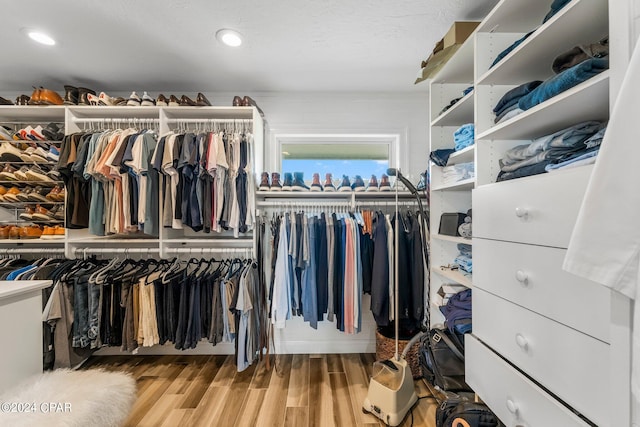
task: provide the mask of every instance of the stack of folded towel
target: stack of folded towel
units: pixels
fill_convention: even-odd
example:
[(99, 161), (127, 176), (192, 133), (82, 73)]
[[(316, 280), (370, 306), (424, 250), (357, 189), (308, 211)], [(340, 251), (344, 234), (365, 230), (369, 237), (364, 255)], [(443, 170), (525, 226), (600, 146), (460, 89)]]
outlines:
[[(595, 161), (598, 150), (606, 129), (606, 125), (595, 121), (587, 121), (536, 139), (529, 144), (517, 146), (507, 151), (500, 161), (501, 169), (496, 181), (501, 181), (544, 173), (550, 170), (563, 168), (573, 164), (573, 167)], [(583, 163), (574, 164), (579, 161)]]
[(474, 144), (475, 133), (475, 129), (474, 124), (471, 123), (463, 125), (454, 132), (454, 147), (457, 152), (465, 148)]
[(475, 177), (475, 166), (473, 162), (468, 163), (462, 163), (449, 166), (443, 167), (442, 172), (442, 185), (449, 185), (462, 180), (473, 178)]

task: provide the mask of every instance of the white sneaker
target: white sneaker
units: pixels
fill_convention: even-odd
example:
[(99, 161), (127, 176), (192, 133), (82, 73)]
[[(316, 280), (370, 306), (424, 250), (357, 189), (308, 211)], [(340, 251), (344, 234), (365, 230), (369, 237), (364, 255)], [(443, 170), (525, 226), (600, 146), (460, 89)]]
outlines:
[(140, 106), (141, 104), (141, 99), (137, 94), (134, 90), (127, 101), (127, 106)]
[(144, 91), (141, 104), (143, 106), (155, 106), (156, 104), (154, 99), (150, 96), (148, 94), (146, 91)]

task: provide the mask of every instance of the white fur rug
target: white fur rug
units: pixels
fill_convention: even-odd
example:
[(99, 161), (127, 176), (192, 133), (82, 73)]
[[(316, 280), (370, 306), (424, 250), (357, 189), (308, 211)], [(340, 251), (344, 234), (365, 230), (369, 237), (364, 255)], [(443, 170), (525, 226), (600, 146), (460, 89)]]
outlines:
[(118, 427), (122, 425), (129, 413), (136, 399), (136, 381), (129, 375), (124, 373), (108, 372), (101, 369), (78, 371), (62, 369), (42, 374), (29, 380), (0, 396), (0, 426), (9, 426), (13, 427), (26, 426), (75, 427)]

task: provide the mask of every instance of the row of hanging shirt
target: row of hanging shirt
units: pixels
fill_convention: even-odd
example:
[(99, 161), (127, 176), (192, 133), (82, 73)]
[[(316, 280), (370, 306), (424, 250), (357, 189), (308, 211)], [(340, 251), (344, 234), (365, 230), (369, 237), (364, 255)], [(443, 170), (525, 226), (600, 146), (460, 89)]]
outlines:
[[(80, 351), (110, 346), (120, 347), (124, 351), (137, 351), (138, 347), (147, 347), (170, 342), (177, 349), (193, 349), (203, 339), (214, 345), (235, 340), (236, 363), (240, 372), (258, 360), (267, 344), (268, 313), (265, 293), (255, 261), (241, 259), (222, 261), (211, 260), (170, 261), (114, 259), (109, 261), (89, 260), (74, 260), (61, 262), (46, 276), (55, 282), (42, 319), (51, 325), (55, 334), (61, 334), (54, 342), (71, 339), (71, 347)], [(59, 360), (56, 353), (56, 367), (67, 366), (67, 360)]]
[[(67, 188), (66, 224), (70, 228), (88, 228), (90, 233), (96, 235), (134, 233), (138, 232), (158, 236), (160, 225), (177, 229), (187, 226), (195, 231), (211, 232), (232, 229), (235, 237), (252, 230), (254, 223), (254, 178), (250, 161), (253, 144), (253, 134), (231, 122), (228, 126), (209, 132), (171, 132), (160, 137), (152, 130), (121, 129), (78, 133), (65, 136), (62, 143), (58, 167)], [(159, 218), (159, 199), (163, 207), (163, 218)]]
[[(318, 321), (336, 319), (336, 328), (350, 334), (357, 333), (361, 330), (363, 309), (362, 302), (363, 293), (371, 294), (371, 310), (378, 326), (387, 326), (394, 318), (395, 293), (394, 286), (394, 234), (395, 218), (378, 211), (365, 211), (352, 213), (298, 212), (288, 212), (272, 216), (270, 231), (272, 236), (272, 269), (270, 289), (271, 309), (271, 320), (276, 328), (284, 328), (286, 321), (295, 315), (302, 316), (315, 329)], [(398, 297), (400, 322), (411, 329), (418, 329), (424, 318), (424, 292), (427, 275), (422, 249), (424, 230), (417, 215), (409, 211), (400, 215), (399, 252), (399, 292)]]

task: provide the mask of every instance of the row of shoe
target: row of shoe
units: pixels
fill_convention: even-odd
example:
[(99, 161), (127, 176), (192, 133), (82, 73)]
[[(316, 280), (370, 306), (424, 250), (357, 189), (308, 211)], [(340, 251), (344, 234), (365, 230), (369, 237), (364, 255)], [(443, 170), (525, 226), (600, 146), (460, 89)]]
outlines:
[(0, 226), (0, 239), (19, 239), (23, 240), (34, 239), (61, 239), (65, 237), (65, 229), (60, 226), (46, 226), (42, 227), (37, 225), (22, 226), (9, 225), (5, 226)]
[(175, 95), (170, 95), (168, 99), (164, 94), (159, 94), (157, 99), (152, 98), (145, 90), (141, 98), (134, 90), (128, 99), (120, 98), (113, 98), (103, 92), (98, 96), (89, 95), (89, 105), (112, 106), (116, 105), (119, 106), (211, 106), (211, 104), (204, 94), (198, 93), (195, 101), (186, 95), (182, 95), (179, 100)]
[(24, 166), (17, 169), (10, 163), (6, 163), (0, 171), (0, 181), (5, 181), (10, 182), (14, 181), (19, 182), (31, 182), (48, 187), (54, 187), (61, 179), (59, 172), (53, 169), (49, 170), (43, 165), (42, 167), (38, 165)]
[(324, 192), (364, 192), (391, 191), (391, 187), (388, 176), (383, 173), (379, 184), (376, 176), (372, 175), (367, 185), (360, 175), (356, 175), (352, 184), (348, 176), (344, 175), (337, 188), (334, 184), (331, 172), (325, 175), (324, 185), (320, 181), (320, 175), (314, 172), (311, 186), (307, 186), (304, 180), (303, 172), (285, 173), (283, 183), (280, 183), (280, 174), (276, 172), (271, 173), (271, 181), (269, 181), (269, 173), (263, 172), (261, 175), (261, 181), (259, 187), (259, 191), (301, 191)]
[(17, 130), (13, 130), (6, 126), (0, 126), (0, 140), (17, 141), (60, 141), (64, 136), (63, 130), (55, 123), (50, 123), (44, 127), (38, 124), (35, 128), (30, 125)]
[(23, 220), (30, 221), (48, 221), (59, 222), (64, 220), (64, 209), (60, 204), (53, 205), (48, 209), (40, 204), (34, 205), (29, 205), (24, 208), (24, 211), (19, 214), (19, 218)]
[(52, 189), (48, 187), (38, 186), (33, 187), (27, 186), (20, 188), (14, 186), (8, 189), (4, 186), (0, 185), (0, 202), (5, 203), (34, 202), (64, 202), (66, 193), (64, 187), (58, 185)]
[(47, 149), (35, 144), (34, 145), (28, 145), (23, 149), (18, 148), (15, 144), (9, 142), (0, 143), (0, 158), (3, 162), (38, 163), (58, 162), (59, 156), (59, 152), (58, 148), (52, 145), (45, 145)]

